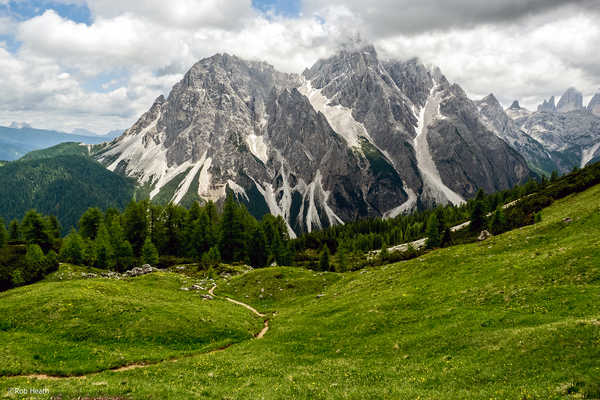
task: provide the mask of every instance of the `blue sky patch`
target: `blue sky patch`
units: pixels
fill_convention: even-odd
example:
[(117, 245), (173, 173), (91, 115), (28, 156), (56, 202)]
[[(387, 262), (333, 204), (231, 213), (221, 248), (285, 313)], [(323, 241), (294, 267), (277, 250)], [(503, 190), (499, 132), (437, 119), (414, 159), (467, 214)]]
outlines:
[(253, 7), (265, 13), (273, 11), (277, 15), (288, 17), (295, 17), (299, 16), (301, 11), (301, 7), (300, 0), (252, 0)]
[(24, 21), (43, 14), (46, 10), (53, 10), (62, 17), (80, 23), (84, 23), (88, 25), (92, 24), (92, 18), (91, 13), (88, 7), (84, 5), (64, 4), (49, 0), (16, 1), (12, 0), (5, 4), (0, 6), (0, 15), (9, 16), (19, 21)]

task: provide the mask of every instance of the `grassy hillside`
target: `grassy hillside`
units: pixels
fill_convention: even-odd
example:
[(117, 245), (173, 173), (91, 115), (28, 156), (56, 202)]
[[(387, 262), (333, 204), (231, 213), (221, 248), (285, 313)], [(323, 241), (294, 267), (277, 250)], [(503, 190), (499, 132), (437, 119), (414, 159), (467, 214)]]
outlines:
[[(287, 268), (268, 268), (220, 282), (215, 294), (227, 295), (250, 304), (270, 316), (270, 329), (263, 339), (243, 342), (220, 353), (192, 356), (181, 361), (121, 372), (106, 372), (83, 379), (39, 380), (24, 378), (0, 378), (0, 394), (8, 387), (47, 387), (51, 395), (76, 396), (124, 396), (142, 399), (186, 398), (365, 399), (539, 399), (600, 398), (600, 209), (600, 185), (580, 194), (559, 200), (543, 211), (542, 222), (500, 235), (487, 241), (434, 251), (413, 260), (352, 273), (334, 274)], [(52, 314), (43, 314), (34, 326), (24, 325), (19, 332), (29, 332), (44, 326)], [(18, 301), (10, 301), (0, 315), (19, 315)], [(11, 362), (26, 365), (32, 354), (22, 350)], [(33, 291), (26, 297), (35, 304), (44, 304), (44, 298)], [(10, 291), (3, 296), (26, 296), (29, 287)], [(39, 337), (61, 336), (68, 334), (52, 329)], [(111, 298), (94, 293), (98, 305)], [(47, 282), (32, 286), (44, 292)], [(124, 358), (136, 359), (126, 352)]]
[[(261, 327), (263, 322), (242, 309), (222, 300), (204, 301), (197, 293), (179, 290), (183, 286), (190, 286), (191, 282), (175, 274), (158, 273), (125, 280), (99, 279), (82, 279), (63, 282), (53, 279), (0, 294), (0, 374), (7, 375), (36, 373), (59, 374), (78, 374), (121, 366), (133, 362), (150, 362), (191, 353), (206, 351), (251, 338)], [(61, 277), (67, 275), (62, 272), (54, 275)]]
[(88, 156), (89, 154), (88, 146), (82, 145), (78, 143), (69, 142), (67, 143), (63, 143), (46, 149), (31, 151), (19, 159), (22, 161), (27, 161), (52, 158), (59, 156), (69, 156), (71, 155)]
[(44, 214), (57, 216), (65, 229), (75, 225), (82, 214), (90, 207), (94, 206), (102, 208), (115, 207), (122, 208), (133, 198), (135, 187), (133, 180), (118, 175), (105, 169), (102, 165), (86, 156), (74, 155), (58, 155), (48, 158), (41, 157), (39, 154), (30, 159), (21, 160), (8, 163), (0, 168), (0, 215), (6, 222), (16, 218), (21, 219), (28, 210), (33, 208)]

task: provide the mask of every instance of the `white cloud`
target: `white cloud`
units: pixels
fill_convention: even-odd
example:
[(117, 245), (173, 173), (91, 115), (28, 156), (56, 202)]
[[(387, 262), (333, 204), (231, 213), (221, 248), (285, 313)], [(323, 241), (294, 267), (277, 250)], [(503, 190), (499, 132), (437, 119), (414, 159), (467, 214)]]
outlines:
[(321, 57), (329, 55), (342, 40), (357, 32), (364, 32), (383, 55), (405, 59), (417, 56), (426, 62), (440, 66), (450, 79), (460, 84), (475, 98), (494, 92), (505, 104), (517, 97), (528, 107), (534, 107), (542, 98), (560, 94), (567, 86), (576, 85), (588, 95), (600, 86), (600, 62), (594, 55), (600, 40), (597, 7), (583, 8), (592, 2), (585, 0), (570, 2), (570, 7), (556, 7), (557, 1), (509, 0), (501, 5), (471, 0), (453, 1), (454, 9), (441, 0), (411, 1), (378, 0), (367, 6), (357, 0), (332, 0), (325, 6), (315, 0), (305, 0), (302, 16), (295, 19), (261, 15), (251, 8), (251, 0), (148, 0), (131, 2), (119, 0), (61, 0), (67, 3), (88, 4), (94, 17), (91, 25), (78, 24), (50, 11), (21, 23), (0, 17), (0, 32), (13, 33), (22, 45), (15, 55), (0, 47), (0, 85), (4, 92), (0, 102), (0, 125), (16, 120), (30, 121), (35, 126), (69, 130), (80, 127), (100, 132), (128, 126), (147, 109), (159, 94), (168, 94), (171, 87), (195, 61), (218, 52), (226, 52), (246, 58), (266, 60), (285, 72), (300, 72)]

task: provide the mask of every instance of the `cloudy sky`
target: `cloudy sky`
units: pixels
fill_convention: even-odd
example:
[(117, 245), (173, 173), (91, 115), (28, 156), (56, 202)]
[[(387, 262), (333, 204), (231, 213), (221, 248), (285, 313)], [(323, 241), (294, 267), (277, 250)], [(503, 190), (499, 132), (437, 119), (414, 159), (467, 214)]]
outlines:
[(266, 60), (280, 70), (297, 72), (335, 51), (339, 44), (358, 33), (374, 44), (382, 57), (404, 59), (418, 57), (426, 63), (440, 66), (449, 79), (460, 84), (475, 99), (493, 92), (506, 105), (518, 98), (525, 107), (534, 108), (544, 98), (560, 94), (569, 86), (578, 86), (588, 100), (600, 87), (600, 0), (327, 0), (0, 0), (0, 125), (7, 125), (14, 121), (31, 123), (34, 127), (71, 131), (78, 127), (100, 133), (127, 127), (161, 94), (168, 94), (171, 87), (195, 61), (218, 52), (227, 52), (247, 58)]

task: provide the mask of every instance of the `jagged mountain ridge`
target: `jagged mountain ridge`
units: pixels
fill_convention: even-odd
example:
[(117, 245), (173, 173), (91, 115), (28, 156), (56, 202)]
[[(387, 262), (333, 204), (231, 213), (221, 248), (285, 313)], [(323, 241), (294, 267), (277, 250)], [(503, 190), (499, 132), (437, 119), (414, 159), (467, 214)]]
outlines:
[[(522, 108), (516, 109), (510, 108), (506, 110), (506, 115), (513, 121), (505, 136), (508, 143), (519, 150), (533, 167), (547, 173), (554, 169), (564, 174), (576, 166), (582, 167), (594, 160), (600, 159), (600, 105), (600, 94), (596, 94), (591, 100), (586, 108), (584, 107), (582, 94), (576, 88), (569, 88), (561, 97), (556, 106), (554, 96), (539, 106), (537, 112), (530, 112)], [(510, 140), (511, 136), (531, 139), (539, 144), (549, 159), (545, 159), (539, 154), (533, 155), (513, 145)], [(497, 109), (497, 123), (506, 119)]]
[(295, 233), (369, 216), (393, 216), (422, 204), (460, 202), (474, 194), (479, 187), (489, 191), (506, 188), (526, 179), (530, 173), (523, 158), (485, 125), (476, 106), (458, 85), (451, 85), (438, 69), (426, 67), (417, 61), (381, 61), (372, 45), (353, 50), (343, 50), (327, 60), (321, 60), (301, 75), (280, 73), (266, 63), (246, 61), (226, 54), (213, 56), (196, 63), (166, 98), (159, 97), (148, 112), (120, 137), (101, 149), (96, 156), (108, 169), (133, 177), (148, 188), (151, 197), (179, 203), (195, 200), (220, 200), (231, 190), (257, 215), (268, 212), (284, 216)]

